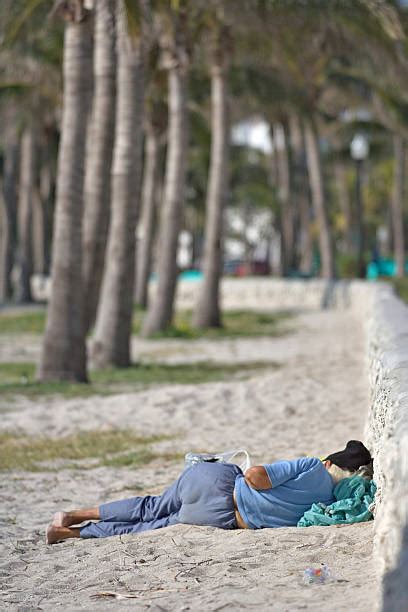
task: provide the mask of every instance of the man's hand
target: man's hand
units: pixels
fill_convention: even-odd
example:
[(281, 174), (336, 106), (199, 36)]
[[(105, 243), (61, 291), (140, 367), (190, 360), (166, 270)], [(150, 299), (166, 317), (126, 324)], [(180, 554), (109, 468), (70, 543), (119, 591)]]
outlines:
[(246, 471), (244, 476), (247, 483), (250, 487), (256, 490), (264, 490), (272, 488), (272, 484), (266, 470), (263, 466), (255, 466), (250, 468)]

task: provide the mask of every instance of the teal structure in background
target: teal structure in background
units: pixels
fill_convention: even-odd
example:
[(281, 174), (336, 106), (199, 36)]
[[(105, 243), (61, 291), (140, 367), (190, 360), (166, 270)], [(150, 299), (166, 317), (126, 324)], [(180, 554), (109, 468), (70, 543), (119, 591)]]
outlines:
[(185, 280), (190, 280), (197, 281), (202, 279), (203, 275), (203, 274), (200, 270), (192, 269), (190, 270), (186, 270), (180, 273), (179, 278)]
[[(380, 260), (370, 262), (367, 267), (367, 271), (366, 276), (368, 280), (375, 280), (379, 277), (396, 277), (396, 262), (392, 259), (378, 259)], [(408, 261), (405, 264), (405, 272), (408, 273)]]

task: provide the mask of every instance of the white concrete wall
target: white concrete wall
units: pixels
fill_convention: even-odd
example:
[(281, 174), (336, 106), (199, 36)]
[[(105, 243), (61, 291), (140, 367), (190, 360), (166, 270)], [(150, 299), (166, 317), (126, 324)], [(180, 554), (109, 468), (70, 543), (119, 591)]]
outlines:
[[(350, 306), (352, 301), (356, 301), (354, 296), (361, 295), (363, 302), (367, 293), (371, 293), (376, 285), (358, 281), (340, 281), (336, 282), (319, 279), (303, 280), (291, 280), (266, 277), (249, 277), (247, 278), (223, 278), (221, 285), (221, 300), (222, 308), (230, 310), (239, 309), (267, 310), (272, 309), (314, 309), (338, 307), (342, 308)], [(176, 302), (176, 307), (182, 309), (190, 309), (194, 307), (198, 293), (199, 282), (183, 280), (178, 283)], [(154, 299), (155, 286), (153, 283), (150, 288), (152, 298)]]
[(397, 298), (388, 287), (379, 287), (373, 296), (367, 323), (368, 358), (372, 399), (367, 424), (366, 438), (374, 457), (375, 479), (378, 485), (377, 508), (375, 519), (375, 555), (379, 571), (383, 578), (383, 610), (387, 612), (408, 610), (408, 307)]
[[(260, 310), (293, 308), (310, 309), (337, 307), (350, 307), (352, 296), (358, 294), (363, 297), (368, 291), (372, 291), (375, 286), (360, 281), (328, 281), (320, 279), (302, 280), (291, 280), (268, 277), (256, 277), (238, 278), (224, 277), (221, 283), (221, 301), (223, 309), (253, 309)], [(176, 309), (193, 309), (198, 295), (199, 281), (189, 280), (180, 280), (177, 285), (176, 300)], [(36, 301), (47, 301), (51, 288), (50, 278), (38, 275), (34, 275), (31, 280), (32, 293)], [(157, 283), (153, 281), (149, 287), (150, 298), (154, 299)]]

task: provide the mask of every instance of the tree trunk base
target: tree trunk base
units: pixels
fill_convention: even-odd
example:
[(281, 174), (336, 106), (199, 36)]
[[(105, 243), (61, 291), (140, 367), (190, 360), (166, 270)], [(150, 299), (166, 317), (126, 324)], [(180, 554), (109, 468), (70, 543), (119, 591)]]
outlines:
[(92, 343), (91, 354), (92, 364), (98, 369), (113, 367), (114, 368), (126, 368), (131, 366), (132, 364), (129, 352), (124, 352), (114, 355), (107, 351), (105, 345), (99, 341), (95, 341)]

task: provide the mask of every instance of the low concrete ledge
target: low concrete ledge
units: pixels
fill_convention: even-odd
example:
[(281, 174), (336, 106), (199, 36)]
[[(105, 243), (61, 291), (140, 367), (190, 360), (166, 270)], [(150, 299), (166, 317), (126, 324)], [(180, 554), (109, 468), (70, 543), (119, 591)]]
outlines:
[[(293, 309), (313, 310), (331, 308), (348, 308), (360, 295), (364, 302), (366, 294), (374, 290), (375, 285), (360, 281), (332, 281), (321, 279), (300, 280), (302, 279), (282, 279), (267, 277), (228, 278), (222, 278), (220, 289), (222, 308), (227, 310), (242, 309), (256, 310)], [(199, 281), (182, 280), (178, 283), (176, 299), (176, 307), (180, 309), (189, 309), (193, 308), (198, 298)], [(155, 286), (153, 282), (150, 287), (152, 299), (154, 299)]]
[[(361, 297), (364, 303), (366, 293), (374, 290), (375, 284), (358, 281), (332, 281), (321, 279), (304, 280), (300, 279), (282, 279), (270, 277), (254, 277), (238, 278), (224, 277), (221, 281), (220, 290), (222, 308), (231, 310), (244, 309), (260, 310), (283, 309), (299, 309), (346, 308), (356, 301), (356, 297)], [(193, 309), (198, 298), (199, 280), (180, 279), (177, 285), (176, 298), (176, 309)], [(51, 283), (50, 278), (39, 275), (34, 275), (31, 280), (32, 293), (36, 301), (47, 302), (51, 289)], [(157, 281), (151, 281), (149, 285), (149, 297), (153, 300), (157, 287)]]

